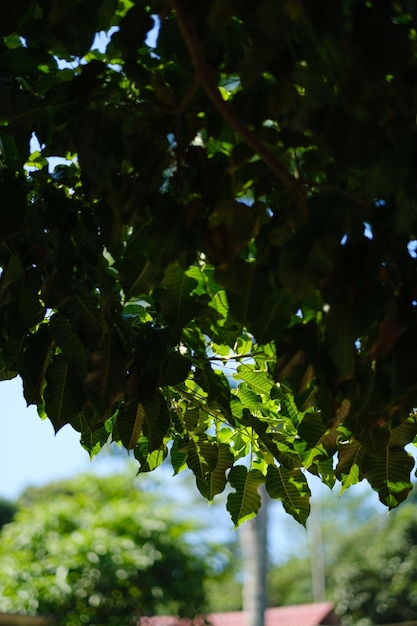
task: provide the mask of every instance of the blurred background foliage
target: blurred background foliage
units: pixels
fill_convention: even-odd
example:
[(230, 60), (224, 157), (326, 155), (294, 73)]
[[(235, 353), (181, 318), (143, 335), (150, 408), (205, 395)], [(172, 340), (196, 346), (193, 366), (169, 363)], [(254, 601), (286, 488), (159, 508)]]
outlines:
[(205, 580), (223, 576), (230, 560), (228, 547), (198, 541), (199, 526), (191, 510), (185, 514), (165, 495), (163, 500), (143, 489), (132, 488), (126, 474), (103, 478), (87, 475), (37, 488), (28, 488), (11, 508), (16, 510), (13, 520), (2, 527), (0, 549), (0, 611), (51, 614), (58, 616), (58, 623), (66, 626), (97, 625), (126, 625), (139, 616), (164, 613), (193, 616), (208, 610)]
[[(0, 536), (0, 611), (54, 614), (63, 626), (127, 625), (142, 615), (165, 614), (193, 616), (202, 613), (240, 610), (242, 606), (242, 585), (244, 574), (238, 535), (220, 517), (215, 524), (208, 522), (216, 518), (216, 511), (208, 518), (204, 500), (193, 497), (188, 480), (183, 481), (181, 497), (167, 503), (166, 484), (144, 481), (132, 491), (127, 474), (104, 477), (85, 475), (40, 487), (30, 487), (14, 502), (4, 502), (5, 520)], [(300, 604), (324, 599), (315, 597), (313, 580), (324, 574), (325, 598), (333, 602), (344, 626), (386, 624), (417, 619), (417, 523), (414, 513), (416, 497), (413, 493), (408, 503), (386, 516), (381, 516), (368, 494), (344, 494), (345, 506), (341, 507), (329, 493), (314, 499), (313, 511), (305, 532), (292, 520), (272, 509), (269, 513), (268, 572), (268, 606)], [(316, 559), (318, 551), (323, 555), (324, 571), (319, 573)], [(213, 504), (219, 514), (223, 507)]]

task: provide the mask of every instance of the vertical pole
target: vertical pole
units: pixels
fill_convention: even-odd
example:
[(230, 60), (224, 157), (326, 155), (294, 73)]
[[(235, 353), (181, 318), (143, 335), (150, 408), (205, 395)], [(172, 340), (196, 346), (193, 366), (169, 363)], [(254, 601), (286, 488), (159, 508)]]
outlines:
[(264, 626), (264, 616), (267, 605), (267, 596), (266, 583), (268, 563), (267, 536), (267, 498), (265, 489), (262, 487), (261, 497), (262, 505), (256, 517), (244, 523), (240, 530), (240, 538), (243, 557), (244, 573), (243, 596), (242, 600), (244, 616), (244, 626)]
[(314, 602), (321, 602), (326, 600), (325, 567), (324, 551), (321, 518), (321, 510), (320, 503), (316, 501), (312, 501), (310, 519), (310, 524), (311, 536), (310, 534), (311, 566), (312, 596)]

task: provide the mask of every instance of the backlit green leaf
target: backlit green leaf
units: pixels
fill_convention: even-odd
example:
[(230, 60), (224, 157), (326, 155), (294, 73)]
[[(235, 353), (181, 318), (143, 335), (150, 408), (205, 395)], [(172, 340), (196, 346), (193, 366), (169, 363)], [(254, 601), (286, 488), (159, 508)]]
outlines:
[(310, 490), (304, 475), (301, 471), (296, 469), (290, 470), (273, 465), (269, 465), (266, 478), (266, 488), (269, 495), (273, 498), (281, 500), (285, 510), (297, 521), (305, 527), (310, 511)]
[(250, 365), (242, 364), (237, 367), (237, 373), (233, 377), (238, 380), (244, 380), (252, 391), (261, 395), (263, 394), (269, 397), (270, 392), (274, 385), (270, 378), (267, 376), (266, 372), (256, 370), (254, 365)]
[(264, 482), (265, 478), (259, 470), (247, 470), (247, 468), (241, 465), (237, 465), (230, 471), (229, 478), (229, 482), (236, 491), (229, 494), (227, 500), (227, 508), (236, 527), (245, 521), (255, 516), (258, 511), (261, 504), (261, 499), (257, 488)]

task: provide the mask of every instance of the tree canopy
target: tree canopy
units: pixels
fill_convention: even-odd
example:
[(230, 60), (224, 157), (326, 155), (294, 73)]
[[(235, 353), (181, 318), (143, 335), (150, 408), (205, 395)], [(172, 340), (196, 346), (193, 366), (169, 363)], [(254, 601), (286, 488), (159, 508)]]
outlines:
[(417, 550), (416, 545), (417, 529), (415, 519), (415, 501), (410, 506), (406, 505), (381, 523), (374, 519), (363, 526), (360, 533), (356, 532), (349, 537), (349, 545), (346, 537), (334, 554), (334, 559), (329, 569), (329, 577), (330, 597), (334, 600), (338, 614), (341, 615), (343, 626), (349, 626), (358, 622), (364, 626), (372, 624), (391, 624), (417, 620), (417, 586), (415, 582), (417, 563)]
[(103, 625), (124, 626), (135, 623), (140, 616), (171, 613), (193, 617), (206, 609), (205, 581), (214, 571), (209, 549), (186, 543), (186, 536), (196, 531), (195, 523), (184, 519), (183, 511), (175, 509), (166, 499), (164, 503), (148, 492), (132, 487), (132, 481), (124, 474), (106, 478), (86, 476), (27, 490), (19, 500), (14, 520), (2, 528), (0, 547), (0, 609), (4, 612), (53, 615), (62, 626)]
[[(405, 504), (388, 515), (375, 515), (375, 508), (368, 493), (362, 492), (359, 498), (357, 492), (348, 497), (344, 508), (336, 510), (335, 501), (328, 496), (315, 503), (321, 520), (321, 538), (313, 532), (305, 534), (304, 540), (298, 541), (293, 553), (287, 560), (270, 569), (268, 580), (270, 606), (291, 605), (314, 601), (313, 579), (317, 574), (317, 563), (314, 550), (318, 546), (323, 553), (325, 565), (325, 599), (332, 601), (343, 626), (368, 626), (380, 624), (413, 624), (417, 617), (417, 587), (416, 583), (417, 559), (417, 528), (415, 516), (415, 491)], [(312, 521), (313, 514), (310, 518), (308, 527)]]
[[(286, 510), (304, 525), (309, 512), (308, 470), (332, 487), (337, 478), (345, 489), (365, 478), (389, 508), (397, 506), (409, 493), (414, 460), (403, 448), (416, 437), (417, 261), (416, 115), (417, 107), (417, 14), (411, 0), (278, 0), (156, 0), (150, 3), (127, 0), (15, 0), (2, 2), (0, 13), (1, 264), (0, 305), (1, 378), (22, 377), (25, 400), (51, 421), (56, 431), (68, 423), (80, 432), (82, 445), (93, 455), (110, 439), (120, 442), (137, 458), (140, 473), (155, 469), (168, 455), (175, 474), (187, 466), (194, 474), (198, 489), (209, 501), (229, 484), (228, 508), (235, 524), (254, 515), (261, 504), (257, 488), (264, 481), (270, 497), (281, 499)], [(50, 157), (65, 159), (55, 167)]]

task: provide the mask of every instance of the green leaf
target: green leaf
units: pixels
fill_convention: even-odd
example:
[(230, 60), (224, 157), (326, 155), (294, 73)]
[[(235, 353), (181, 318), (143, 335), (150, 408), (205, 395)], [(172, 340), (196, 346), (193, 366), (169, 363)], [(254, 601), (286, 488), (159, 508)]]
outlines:
[(253, 326), (258, 328), (257, 324), (260, 314), (260, 307), (267, 297), (271, 290), (267, 271), (262, 267), (255, 263), (245, 263), (239, 259), (235, 263), (230, 273), (230, 277), (233, 281), (228, 292), (228, 299), (231, 311), (234, 317), (247, 327), (253, 332)]
[(56, 67), (56, 62), (51, 55), (39, 49), (28, 48), (23, 46), (6, 50), (0, 54), (0, 74), (3, 76), (39, 76), (39, 67)]
[(18, 254), (12, 254), (8, 260), (7, 263), (3, 263), (4, 270), (2, 276), (2, 282), (1, 280), (2, 287), (0, 295), (1, 295), (0, 301), (2, 306), (6, 305), (10, 300), (10, 298), (6, 296), (9, 285), (19, 281), (24, 278), (25, 272), (20, 258)]
[(123, 402), (119, 409), (116, 420), (117, 432), (125, 448), (129, 450), (135, 447), (142, 433), (143, 425), (145, 418), (145, 409), (142, 403), (129, 405)]
[(213, 266), (206, 264), (202, 266), (192, 265), (186, 272), (187, 275), (194, 279), (198, 283), (194, 289), (194, 293), (201, 295), (208, 293), (212, 298), (223, 289), (215, 279), (214, 270)]
[(0, 318), (11, 337), (14, 337), (34, 327), (42, 320), (45, 313), (45, 309), (39, 298), (39, 292), (41, 284), (41, 279), (38, 271), (33, 268), (27, 270), (22, 279), (11, 284), (5, 296), (10, 301), (0, 311)]
[(183, 449), (187, 453), (187, 457), (186, 461), (188, 466), (193, 472), (196, 477), (198, 486), (208, 480), (209, 476), (216, 466), (218, 461), (218, 449), (216, 444), (204, 433), (192, 438), (185, 444)]
[(107, 31), (110, 27), (114, 25), (114, 16), (119, 4), (118, 0), (102, 0), (100, 3), (97, 16), (98, 19), (97, 28), (98, 31)]
[(237, 465), (230, 471), (228, 479), (235, 492), (228, 495), (227, 502), (227, 508), (236, 527), (245, 521), (254, 517), (258, 511), (261, 505), (261, 499), (258, 490), (259, 485), (263, 484), (265, 479), (260, 471), (253, 469), (249, 471), (243, 465)]
[(63, 354), (58, 354), (53, 357), (46, 371), (46, 385), (44, 393), (45, 409), (47, 416), (51, 420), (56, 433), (66, 424), (74, 420), (83, 407), (86, 399), (83, 388), (83, 378), (71, 371), (67, 362)]
[(359, 440), (369, 454), (377, 454), (384, 453), (388, 446), (390, 441), (390, 433), (388, 429), (376, 425), (373, 426), (358, 428), (355, 433), (356, 438)]
[(272, 400), (279, 402), (279, 412), (282, 417), (288, 418), (293, 425), (297, 427), (299, 423), (299, 412), (293, 396), (289, 389), (282, 384), (278, 383), (271, 389), (270, 396)]
[[(402, 449), (417, 435), (411, 415), (417, 405), (415, 366), (417, 327), (415, 279), (417, 206), (414, 184), (416, 123), (413, 107), (416, 54), (415, 15), (401, 2), (308, 3), (304, 2), (182, 2), (183, 17), (175, 9), (159, 20), (169, 2), (141, 3), (128, 0), (20, 0), (0, 8), (0, 168), (0, 379), (21, 373), (27, 401), (37, 403), (39, 415), (49, 412), (57, 429), (67, 421), (81, 432), (84, 444), (93, 454), (102, 446), (107, 432), (136, 452), (142, 472), (157, 466), (170, 450), (174, 471), (191, 464), (201, 491), (209, 498), (221, 489), (231, 464), (251, 455), (253, 470), (276, 464), (289, 472), (309, 470), (329, 486), (334, 482), (333, 462), (342, 421), (349, 444), (339, 443), (338, 473), (344, 489), (367, 476), (389, 507), (407, 495), (409, 462)], [(193, 65), (202, 41), (211, 71), (205, 83)], [(237, 490), (231, 500), (236, 522), (257, 507), (236, 505), (244, 496)], [(100, 28), (111, 34), (105, 50), (90, 49)], [(51, 172), (47, 162), (53, 157), (70, 161)], [(145, 40), (157, 19), (155, 51)], [(188, 51), (178, 20), (189, 25)], [(205, 92), (217, 92), (229, 102), (212, 102)]]
[(337, 440), (338, 434), (335, 429), (326, 429), (323, 423), (323, 418), (321, 412), (309, 411), (304, 416), (298, 429), (299, 439), (295, 442), (295, 447), (300, 456), (303, 460), (304, 467), (309, 468), (317, 461), (324, 461), (329, 458), (333, 457), (337, 450)]
[(17, 376), (18, 376), (18, 372), (11, 371), (4, 367), (3, 366), (0, 370), (0, 381), (9, 380), (11, 380)]
[[(2, 221), (0, 235), (0, 240), (2, 241), (15, 234), (22, 228), (27, 212), (27, 200), (24, 188), (23, 181), (18, 178), (11, 168), (5, 169), (0, 173), (0, 203), (3, 208), (2, 213)], [(5, 143), (7, 138), (0, 134), (1, 140), (2, 152), (4, 152), (3, 158), (12, 165), (17, 159), (12, 146), (7, 144), (7, 154)], [(10, 147), (12, 150), (10, 154)]]
[(408, 420), (391, 431), (390, 444), (383, 452), (373, 453), (360, 442), (353, 440), (347, 443), (339, 443), (339, 461), (335, 471), (337, 476), (342, 483), (342, 491), (366, 477), (373, 489), (379, 494), (380, 501), (390, 509), (397, 507), (405, 499), (412, 488), (410, 477), (414, 464), (413, 457), (402, 448), (414, 438), (416, 430), (415, 417), (411, 416)]
[(224, 290), (220, 290), (214, 294), (209, 304), (210, 307), (215, 310), (218, 315), (219, 319), (226, 319), (228, 315), (229, 309), (228, 301), (226, 292)]
[(262, 302), (258, 316), (250, 326), (258, 342), (262, 344), (274, 339), (287, 327), (294, 312), (294, 303), (286, 290), (274, 291), (267, 296)]
[(160, 448), (156, 449), (149, 453), (148, 441), (146, 437), (139, 438), (139, 440), (134, 450), (134, 455), (140, 466), (139, 472), (142, 473), (152, 471), (161, 465), (167, 456), (168, 451), (166, 445), (161, 445)]
[(287, 469), (293, 469), (301, 466), (301, 460), (299, 455), (294, 448), (294, 445), (290, 438), (287, 439), (282, 436), (276, 435), (270, 432), (270, 427), (268, 423), (257, 419), (252, 416), (247, 422), (259, 438), (260, 451), (266, 450)]
[(362, 473), (371, 485), (374, 490), (378, 492), (379, 498), (390, 510), (398, 506), (402, 501), (406, 499), (413, 486), (410, 480), (410, 475), (414, 465), (414, 458), (402, 448), (388, 448), (385, 454), (375, 455), (365, 454), (362, 463)]
[(339, 459), (335, 471), (337, 477), (341, 482), (341, 493), (353, 485), (356, 484), (362, 480), (362, 470), (361, 472), (362, 462), (365, 452), (364, 448), (357, 440), (353, 440), (339, 443), (338, 450), (338, 455)]
[(121, 348), (118, 338), (115, 332), (109, 332), (104, 337), (100, 349), (93, 353), (91, 356), (88, 368), (88, 372), (85, 378), (84, 386), (86, 394), (98, 412), (104, 416), (107, 416), (111, 408), (117, 401), (123, 397), (126, 385), (128, 361), (128, 357)]
[(211, 471), (207, 480), (203, 481), (198, 480), (197, 478), (199, 491), (208, 501), (212, 501), (215, 496), (223, 492), (227, 483), (227, 479), (226, 472), (233, 466), (234, 456), (230, 450), (229, 446), (221, 442), (218, 447), (218, 452), (216, 465)]
[(391, 431), (390, 436), (390, 441), (389, 443), (390, 447), (395, 447), (399, 446), (403, 447), (409, 443), (414, 441), (417, 434), (417, 415), (411, 415), (398, 426), (394, 427)]
[(175, 475), (179, 473), (187, 468), (187, 462), (186, 464), (187, 457), (186, 444), (185, 446), (184, 441), (179, 438), (175, 438), (172, 445), (170, 452), (171, 463), (174, 471)]
[(148, 441), (148, 448), (150, 454), (155, 450), (159, 449), (166, 436), (171, 423), (170, 413), (166, 404), (164, 397), (160, 394), (156, 393), (151, 396), (142, 400), (142, 406), (144, 407), (145, 417), (143, 428), (143, 433), (146, 437)]
[[(108, 430), (105, 425), (104, 425), (99, 428), (83, 428), (82, 433), (80, 440), (81, 445), (84, 447), (89, 454), (91, 458), (100, 452), (104, 445), (108, 443), (110, 435)], [(74, 420), (72, 424), (74, 427)]]
[(175, 263), (167, 268), (164, 278), (161, 284), (161, 289), (157, 292), (162, 314), (167, 323), (176, 328), (181, 328), (194, 316), (194, 300), (191, 295), (192, 292), (197, 285), (197, 281), (186, 274), (179, 264)]
[(44, 323), (36, 334), (32, 336), (28, 342), (24, 351), (20, 355), (18, 359), (18, 369), (23, 381), (24, 394), (27, 404), (42, 404), (43, 392), (45, 381), (45, 373), (52, 355), (52, 339), (48, 328)]
[(54, 340), (61, 350), (70, 366), (84, 376), (87, 374), (87, 369), (88, 353), (80, 341), (77, 335), (66, 318), (60, 314), (56, 314), (51, 319), (50, 326)]
[(331, 489), (335, 486), (336, 478), (335, 473), (333, 465), (333, 458), (332, 457), (322, 460), (316, 461), (316, 463), (308, 468), (308, 471), (313, 474), (318, 476), (323, 484), (327, 486)]
[(247, 408), (251, 413), (255, 415), (261, 411), (262, 407), (262, 401), (261, 397), (250, 389), (246, 383), (240, 383), (237, 388), (235, 395), (237, 396), (244, 408)]
[(279, 461), (281, 465), (287, 469), (294, 469), (302, 466), (302, 462), (299, 455), (294, 448), (294, 440), (289, 434), (282, 434), (278, 432), (273, 434), (272, 437), (274, 443), (280, 453), (275, 458)]
[(232, 375), (235, 380), (244, 380), (252, 391), (256, 394), (269, 396), (274, 385), (265, 372), (257, 370), (255, 365), (242, 364), (237, 367), (237, 374)]
[(17, 372), (17, 363), (20, 356), (24, 347), (25, 341), (25, 335), (24, 335), (16, 339), (8, 339), (2, 347), (2, 357), (5, 365), (7, 369), (12, 371), (16, 369)]
[(187, 407), (182, 416), (182, 420), (184, 424), (186, 432), (190, 434), (194, 433), (198, 428), (200, 420), (200, 409), (194, 406), (187, 406)]
[(102, 331), (98, 306), (98, 301), (96, 295), (84, 293), (78, 293), (66, 299), (60, 306), (60, 311), (68, 320), (77, 336), (87, 345), (95, 345), (99, 338)]
[(285, 511), (291, 515), (296, 521), (305, 526), (310, 512), (310, 490), (304, 474), (299, 469), (289, 470), (281, 466), (269, 465), (266, 478), (266, 488), (268, 493), (272, 498), (281, 500), (283, 504)]
[(218, 370), (214, 371), (209, 363), (204, 360), (201, 369), (196, 369), (194, 376), (195, 381), (207, 394), (207, 401), (209, 406), (213, 408), (218, 409), (227, 417), (231, 417), (230, 400), (230, 386), (223, 372)]
[(186, 379), (191, 369), (191, 360), (177, 352), (170, 352), (161, 367), (160, 382), (160, 386), (176, 386)]

